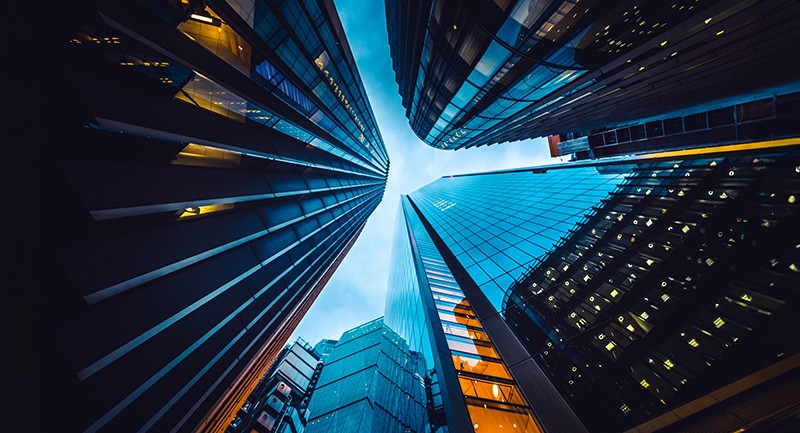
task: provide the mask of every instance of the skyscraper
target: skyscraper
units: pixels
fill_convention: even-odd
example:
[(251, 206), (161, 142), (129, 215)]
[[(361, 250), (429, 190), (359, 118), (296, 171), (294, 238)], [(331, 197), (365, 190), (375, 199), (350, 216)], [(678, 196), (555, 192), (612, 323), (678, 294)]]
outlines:
[(424, 364), (420, 354), (409, 350), (407, 343), (385, 324), (382, 317), (345, 332), (329, 355), (322, 369), (317, 386), (309, 404), (307, 433), (353, 433), (362, 432), (417, 433), (426, 431), (426, 386)]
[(56, 135), (50, 150), (52, 174), (48, 228), (52, 234), (52, 260), (42, 272), (51, 275), (47, 352), (52, 382), (62, 399), (51, 408), (60, 429), (71, 431), (223, 431), (346, 254), (383, 195), (389, 163), (384, 145), (332, 1), (187, 1), (133, 0), (107, 3), (85, 1), (55, 5), (57, 48), (53, 63), (56, 84), (49, 118)]
[[(442, 0), (386, 1), (386, 16), (393, 66), (403, 104), (412, 129), (428, 145), (444, 149), (458, 149), (545, 136), (562, 136), (561, 141), (585, 138), (602, 129), (612, 130), (647, 120), (670, 119), (668, 127), (675, 128), (674, 119), (799, 91), (800, 74), (784, 60), (800, 56), (800, 47), (794, 42), (800, 35), (795, 18), (800, 10), (796, 2), (781, 0), (755, 2), (736, 0), (619, 1), (611, 3), (598, 0), (518, 1), (499, 2)], [(692, 147), (691, 141), (673, 140), (659, 146)], [(699, 119), (692, 119), (692, 127), (700, 130)], [(786, 126), (797, 125), (787, 120)]]
[(796, 235), (800, 214), (800, 140), (794, 139), (620, 158), (446, 177), (402, 198), (385, 320), (425, 356), (432, 379), (432, 423), (456, 431), (498, 431), (512, 426), (520, 431), (577, 432), (727, 431), (754, 426), (756, 421), (774, 422), (800, 401), (797, 385), (800, 345), (786, 334), (797, 327), (797, 293), (800, 239)]
[[(750, 427), (753, 422), (800, 404), (800, 341), (790, 335), (800, 324), (800, 306), (797, 289), (800, 281), (800, 237), (797, 229), (800, 218), (800, 152), (796, 150), (742, 154), (733, 153), (688, 159), (666, 159), (634, 165), (622, 185), (615, 189), (510, 288), (501, 311), (519, 339), (593, 431), (612, 432), (630, 429), (679, 431), (690, 426), (708, 432)], [(701, 414), (699, 422), (689, 417), (717, 404), (717, 415)], [(749, 400), (749, 408), (734, 407)]]

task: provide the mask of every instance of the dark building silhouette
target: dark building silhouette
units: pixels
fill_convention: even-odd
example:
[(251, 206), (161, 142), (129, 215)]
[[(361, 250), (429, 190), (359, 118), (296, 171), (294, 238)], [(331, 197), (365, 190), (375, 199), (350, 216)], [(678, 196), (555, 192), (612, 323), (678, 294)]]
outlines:
[[(640, 139), (615, 134), (613, 142), (598, 143), (594, 135), (640, 124), (645, 128), (656, 128), (646, 122), (663, 122), (669, 134), (691, 132), (690, 138), (707, 142), (722, 142), (711, 129), (724, 125), (739, 127), (743, 119), (711, 111), (728, 107), (753, 111), (747, 104), (758, 101), (759, 119), (771, 119), (769, 130), (742, 128), (764, 140), (797, 134), (796, 110), (788, 119), (776, 97), (800, 91), (800, 75), (788, 60), (800, 56), (800, 31), (794, 18), (800, 11), (797, 2), (782, 0), (754, 2), (743, 0), (603, 1), (597, 0), (519, 1), (499, 2), (472, 0), (386, 0), (387, 28), (396, 81), (412, 129), (428, 145), (443, 149), (458, 149), (553, 135), (552, 148), (560, 141), (578, 140), (565, 147), (584, 151), (579, 158), (638, 151), (632, 143), (627, 149), (614, 149), (603, 146)], [(679, 139), (646, 142), (659, 148), (694, 147), (698, 142)], [(690, 115), (688, 130), (675, 123)], [(665, 135), (649, 129), (643, 139)], [(596, 155), (587, 150), (603, 147)], [(587, 137), (594, 145), (582, 143)], [(795, 95), (789, 104), (797, 105)]]
[(791, 431), (800, 397), (800, 346), (790, 333), (799, 326), (797, 285), (800, 280), (800, 240), (796, 229), (800, 221), (800, 141), (793, 139), (744, 146), (734, 145), (444, 177), (402, 198), (385, 319), (416, 350), (424, 355), (430, 378), (429, 414), (433, 431), (504, 431), (510, 426), (532, 432), (670, 432)]
[(302, 433), (307, 423), (306, 412), (322, 367), (320, 356), (305, 340), (300, 339), (283, 350), (242, 406), (234, 419), (225, 431), (229, 433)]
[(361, 432), (416, 433), (426, 431), (426, 386), (424, 362), (419, 353), (410, 350), (406, 342), (384, 322), (383, 318), (378, 318), (343, 333), (323, 365), (315, 391), (309, 403), (308, 412), (309, 419), (306, 431), (310, 433), (356, 433)]
[(390, 162), (332, 1), (221, 1), (134, 0), (121, 2), (82, 1), (56, 5), (54, 72), (55, 82), (49, 119), (53, 137), (49, 151), (51, 173), (47, 227), (52, 235), (52, 261), (41, 268), (53, 278), (46, 290), (49, 298), (46, 351), (51, 383), (60, 396), (49, 415), (63, 431), (224, 431), (359, 235), (367, 219), (382, 198)]
[[(800, 281), (800, 239), (797, 228), (800, 223), (800, 153), (795, 151), (740, 155), (725, 155), (688, 160), (666, 160), (636, 165), (619, 186), (511, 288), (503, 309), (508, 323), (563, 396), (567, 398), (593, 432), (677, 430), (719, 432), (751, 427), (754, 423), (800, 403), (800, 343), (789, 335), (800, 325), (800, 306), (797, 289)], [(719, 405), (714, 416), (701, 412), (712, 405)]]

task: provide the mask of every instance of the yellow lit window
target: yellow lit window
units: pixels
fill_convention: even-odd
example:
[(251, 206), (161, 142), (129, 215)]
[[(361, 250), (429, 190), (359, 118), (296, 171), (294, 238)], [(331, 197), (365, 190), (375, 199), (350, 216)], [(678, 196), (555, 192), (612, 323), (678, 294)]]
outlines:
[(180, 215), (178, 219), (183, 219), (220, 211), (232, 209), (234, 206), (234, 204), (220, 204), (218, 205), (213, 205), (193, 207), (185, 208)]
[(206, 6), (202, 15), (194, 14), (195, 19), (181, 23), (178, 28), (196, 42), (245, 74), (249, 74), (251, 62), (251, 46), (230, 27), (221, 21), (219, 16)]
[(212, 167), (227, 167), (231, 168), (240, 167), (242, 153), (196, 144), (190, 143), (179, 152), (171, 163), (177, 165), (203, 166)]

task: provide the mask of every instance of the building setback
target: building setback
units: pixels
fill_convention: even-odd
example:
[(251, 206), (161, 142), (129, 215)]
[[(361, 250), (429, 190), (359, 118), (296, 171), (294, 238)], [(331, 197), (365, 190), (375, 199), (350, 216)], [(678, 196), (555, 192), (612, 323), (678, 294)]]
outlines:
[(793, 139), (621, 158), (444, 177), (401, 199), (385, 320), (425, 358), (431, 382), (430, 418), (433, 429), (445, 426), (451, 431), (467, 432), (502, 431), (512, 425), (520, 431), (579, 432), (730, 431), (766, 423), (765, 432), (786, 422), (788, 410), (799, 402), (800, 346), (785, 333), (798, 327), (797, 281), (800, 258), (795, 227), (800, 223), (800, 141)]
[[(795, 42), (800, 34), (795, 18), (800, 11), (800, 4), (785, 0), (753, 2), (742, 0), (617, 1), (612, 4), (599, 0), (517, 1), (499, 2), (451, 0), (386, 1), (387, 28), (396, 81), (412, 129), (429, 146), (444, 149), (458, 149), (545, 136), (562, 136), (560, 140), (585, 138), (602, 129), (616, 129), (646, 119), (670, 119), (771, 98), (800, 90), (800, 73), (785, 61), (800, 56), (800, 48)], [(668, 146), (687, 147), (693, 144), (674, 139)], [(797, 132), (796, 122), (784, 119), (783, 126)]]
[(379, 318), (345, 332), (339, 340), (325, 362), (309, 406), (306, 433), (346, 433), (369, 432), (396, 433), (419, 433), (427, 431), (425, 364), (419, 353), (410, 350), (406, 342), (384, 323), (383, 318)]
[(61, 398), (49, 413), (64, 431), (224, 431), (359, 235), (367, 219), (382, 198), (390, 162), (335, 9), (330, 0), (276, 1), (251, 0), (191, 2), (136, 0), (109, 3), (84, 1), (56, 5), (55, 95), (51, 95), (52, 146), (48, 149), (52, 170), (48, 197), (53, 211), (47, 215), (53, 258), (41, 271), (50, 276), (46, 349), (49, 379)]
[(330, 354), (338, 342), (338, 340), (326, 339), (322, 339), (314, 346), (314, 350), (319, 354), (319, 359), (324, 362)]

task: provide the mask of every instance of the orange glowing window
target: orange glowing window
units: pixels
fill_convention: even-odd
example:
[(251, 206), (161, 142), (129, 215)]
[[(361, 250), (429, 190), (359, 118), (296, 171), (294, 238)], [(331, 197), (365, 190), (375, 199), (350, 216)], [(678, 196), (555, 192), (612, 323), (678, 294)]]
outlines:
[(452, 357), (455, 368), (460, 373), (475, 374), (506, 379), (511, 379), (510, 374), (503, 364), (499, 362), (484, 360), (479, 357), (465, 354), (453, 354)]
[(492, 407), (488, 407), (484, 405), (468, 404), (467, 406), (475, 433), (507, 433), (511, 432), (530, 433), (541, 433), (542, 431), (533, 418), (531, 414), (528, 410), (520, 409), (504, 409)]

